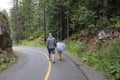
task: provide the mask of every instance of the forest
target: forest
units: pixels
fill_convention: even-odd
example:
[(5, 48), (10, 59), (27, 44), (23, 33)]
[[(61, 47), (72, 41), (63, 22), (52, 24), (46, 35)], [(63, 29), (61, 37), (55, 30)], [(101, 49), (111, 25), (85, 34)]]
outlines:
[[(82, 61), (86, 62), (93, 66), (105, 74), (108, 78), (108, 80), (120, 80), (120, 57), (118, 56), (120, 51), (120, 45), (113, 41), (110, 42), (110, 44), (102, 44), (102, 48), (100, 49), (103, 51), (95, 50), (87, 52), (89, 54), (84, 54), (85, 46), (79, 40), (80, 36), (76, 37), (78, 35), (83, 35), (87, 36), (91, 35), (95, 35), (101, 30), (116, 25), (120, 26), (120, 0), (13, 0), (13, 7), (10, 11), (9, 19), (11, 28), (11, 33), (12, 39), (16, 42), (20, 42), (24, 40), (30, 41), (38, 38), (41, 37), (43, 38), (43, 41), (46, 41), (47, 36), (49, 32), (53, 33), (57, 41), (64, 41), (66, 44), (69, 50), (82, 59)], [(75, 37), (73, 41), (71, 37), (71, 36)], [(96, 49), (97, 44), (96, 46), (94, 46)]]
[(90, 33), (95, 33), (100, 29), (102, 29), (111, 25), (113, 25), (120, 21), (120, 1), (118, 0), (13, 0), (13, 5), (14, 5), (10, 12), (11, 13), (10, 17), (10, 21), (12, 28), (12, 35), (13, 39), (17, 41), (26, 39), (29, 40), (36, 38), (39, 36), (44, 35), (45, 39), (46, 38), (46, 34), (50, 33), (48, 32), (55, 33), (54, 36), (59, 40), (63, 40), (67, 38), (77, 31), (78, 32), (82, 31), (83, 30), (89, 34)]

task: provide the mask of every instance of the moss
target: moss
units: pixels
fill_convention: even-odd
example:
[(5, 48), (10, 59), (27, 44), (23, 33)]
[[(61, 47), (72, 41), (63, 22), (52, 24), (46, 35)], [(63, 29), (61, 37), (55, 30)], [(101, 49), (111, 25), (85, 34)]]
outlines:
[(4, 14), (0, 12), (0, 23), (1, 25), (5, 25), (5, 21), (3, 17)]
[(7, 55), (2, 55), (5, 57), (3, 58), (0, 57), (0, 72), (1, 72), (7, 68), (11, 65), (15, 63), (17, 61), (17, 57), (16, 52), (12, 52), (12, 56), (9, 58), (8, 59)]
[(120, 21), (118, 21), (116, 25), (116, 27), (120, 27)]

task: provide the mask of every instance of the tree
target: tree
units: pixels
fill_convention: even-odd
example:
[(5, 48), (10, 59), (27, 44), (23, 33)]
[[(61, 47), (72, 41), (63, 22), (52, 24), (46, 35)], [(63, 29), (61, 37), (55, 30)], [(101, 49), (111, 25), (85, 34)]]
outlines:
[[(47, 33), (50, 32), (55, 33), (54, 36), (59, 40), (63, 40), (67, 38), (68, 36), (77, 31), (80, 32), (81, 30), (85, 30), (89, 33), (94, 33), (98, 30), (107, 26), (111, 24), (115, 24), (116, 22), (120, 20), (120, 8), (119, 0), (113, 1), (115, 0), (48, 0), (13, 0), (14, 2), (14, 6), (12, 10), (11, 11), (11, 18), (12, 24), (16, 38), (21, 39), (19, 40), (26, 39), (33, 39), (39, 36), (38, 33), (40, 34), (41, 32), (43, 35), (43, 26), (46, 25), (46, 29), (45, 29)], [(37, 31), (37, 36), (35, 36), (36, 34), (36, 29)], [(44, 12), (46, 13), (44, 17)], [(45, 21), (45, 25), (44, 23)]]

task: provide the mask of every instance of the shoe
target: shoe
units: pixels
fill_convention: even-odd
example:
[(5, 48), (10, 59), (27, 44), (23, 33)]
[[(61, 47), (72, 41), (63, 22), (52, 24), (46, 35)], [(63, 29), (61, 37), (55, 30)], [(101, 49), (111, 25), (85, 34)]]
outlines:
[(52, 63), (55, 63), (55, 61), (52, 61)]

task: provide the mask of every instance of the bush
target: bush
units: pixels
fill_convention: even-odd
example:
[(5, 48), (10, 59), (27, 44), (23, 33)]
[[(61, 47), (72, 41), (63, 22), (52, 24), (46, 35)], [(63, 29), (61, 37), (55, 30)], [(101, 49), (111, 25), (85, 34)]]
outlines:
[(10, 57), (7, 56), (7, 54), (4, 54), (0, 56), (0, 72), (7, 68), (10, 64), (12, 64), (16, 62), (16, 57), (18, 57), (14, 54), (16, 53), (12, 53), (12, 56)]
[(66, 40), (65, 44), (67, 45), (67, 48), (70, 52), (75, 53), (73, 54), (78, 56), (84, 52), (84, 45), (78, 41), (71, 41), (67, 42)]
[(113, 79), (111, 80), (120, 80), (120, 55), (119, 57), (120, 53), (120, 45), (116, 44), (118, 43), (112, 42), (108, 45), (110, 46), (103, 47), (105, 48), (103, 49), (101, 57), (103, 58), (102, 62), (104, 62), (104, 65), (103, 66), (107, 68), (105, 69), (104, 70), (109, 74), (107, 75), (113, 77)]
[(120, 51), (120, 45), (116, 44), (118, 43), (112, 42), (107, 46), (104, 46), (101, 51), (98, 52), (97, 50), (95, 53), (90, 52), (92, 53), (84, 54), (86, 55), (82, 56), (82, 59), (85, 63), (86, 61), (89, 65), (93, 66), (103, 72), (109, 79), (110, 80), (120, 80), (120, 67), (119, 69), (120, 65), (120, 55), (119, 57)]
[(67, 48), (68, 50), (73, 53), (73, 55), (77, 56), (78, 57), (83, 61), (89, 64), (89, 65), (94, 67), (104, 73), (104, 75), (108, 77), (108, 80), (120, 80), (120, 45), (119, 45), (113, 41), (111, 42), (110, 43), (110, 44), (105, 46), (105, 44), (102, 48), (101, 51), (97, 51), (86, 53), (84, 53), (84, 48), (85, 46), (78, 41), (67, 41), (65, 42), (67, 46)]
[(35, 39), (41, 36), (43, 36), (43, 31), (38, 29), (29, 37), (28, 37), (27, 41), (28, 39), (30, 41)]

